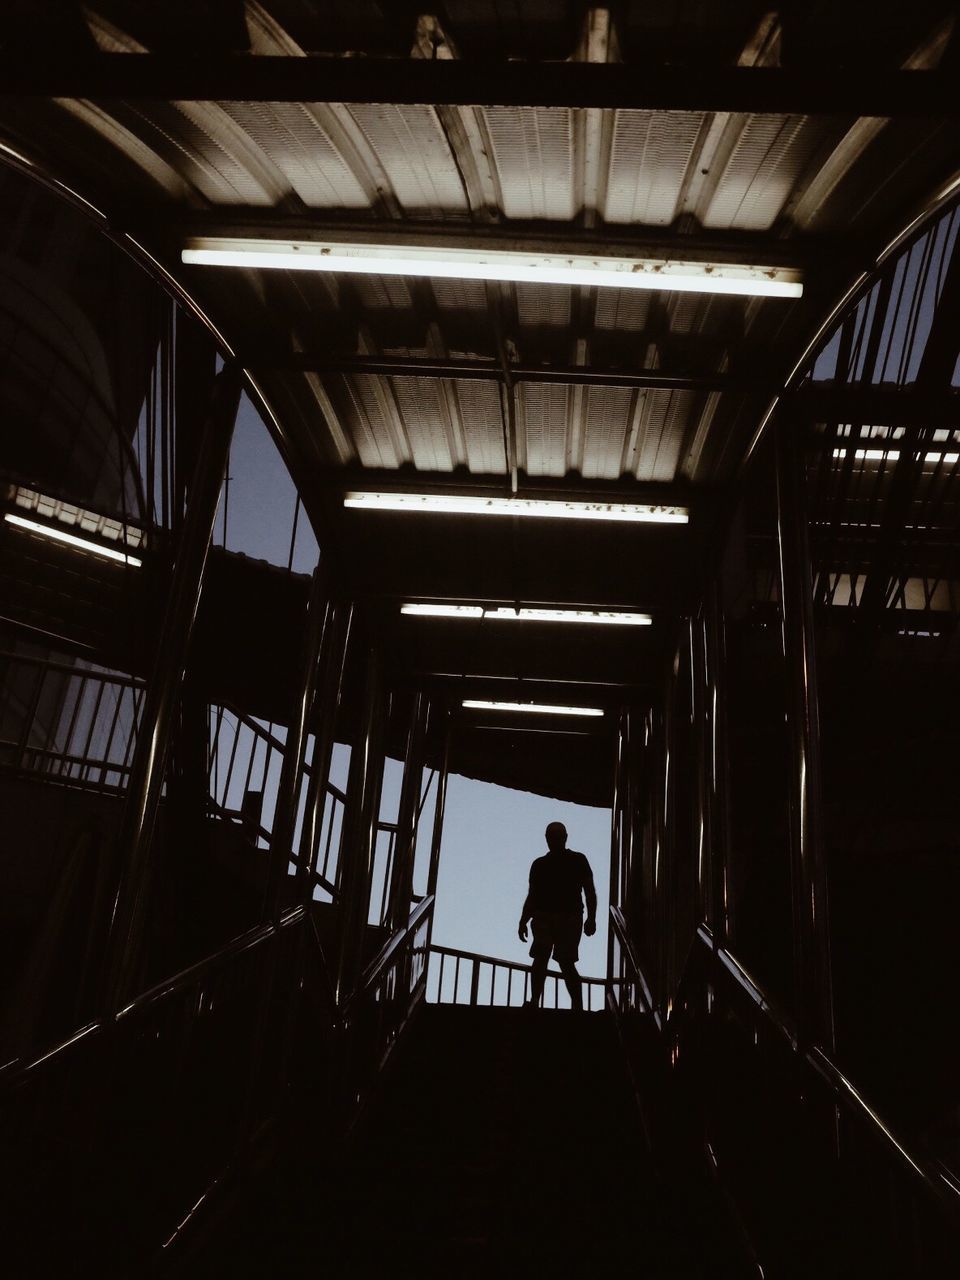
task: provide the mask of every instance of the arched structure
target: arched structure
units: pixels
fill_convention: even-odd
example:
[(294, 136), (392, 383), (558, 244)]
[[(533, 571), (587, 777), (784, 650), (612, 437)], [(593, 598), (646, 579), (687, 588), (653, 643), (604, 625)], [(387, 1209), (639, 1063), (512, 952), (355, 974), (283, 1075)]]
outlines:
[[(950, 1026), (942, 1013), (957, 975), (942, 908), (956, 890), (951, 702), (957, 601), (960, 281), (955, 11), (934, 0), (888, 10), (810, 6), (556, 5), (448, 0), (428, 14), (408, 4), (242, 0), (198, 8), (98, 0), (81, 6), (29, 6), (0, 22), (1, 271), (5, 330), (0, 781), (10, 818), (6, 1085), (26, 1095), (24, 1151), (63, 1072), (75, 1072), (109, 1127), (136, 1113), (153, 1081), (179, 1063), (174, 1114), (239, 1053), (245, 1072), (162, 1195), (132, 1223), (118, 1256), (142, 1259), (232, 1157), (275, 1111), (276, 1091), (318, 1048), (295, 1036), (304, 991), (319, 992), (322, 1061), (337, 1064), (338, 1106), (363, 1098), (424, 991), (448, 771), (612, 809), (609, 999), (625, 1027), (638, 1017), (669, 1060), (695, 1063), (685, 1087), (701, 1102), (705, 1139), (768, 1275), (810, 1274), (842, 1235), (816, 1180), (840, 1190), (854, 1247), (914, 1269), (944, 1256), (958, 1186)], [(226, 537), (231, 437), (238, 406), (259, 412), (296, 490), (286, 567), (236, 554)], [(797, 1193), (820, 1234), (805, 1241), (750, 1172), (769, 1159), (780, 1193)], [(133, 1060), (131, 1094), (113, 1109), (87, 1077)], [(380, 821), (384, 755), (405, 763), (397, 822)], [(312, 578), (293, 570), (305, 518), (319, 547)], [(756, 1087), (726, 1115), (714, 1099), (741, 1071)], [(118, 1188), (116, 1147), (94, 1140), (105, 1185)], [(488, 961), (449, 954), (470, 966), (469, 1003), (480, 1002)], [(217, 1050), (204, 1068), (190, 1046), (202, 1022)], [(330, 777), (336, 741), (351, 751), (345, 787)], [(893, 1050), (881, 991), (903, 1003)], [(918, 923), (891, 949), (906, 901)], [(875, 1153), (884, 1176), (853, 1190)], [(59, 1120), (76, 1127), (77, 1099), (65, 1095)], [(160, 1049), (140, 1060), (137, 1045), (156, 1030)]]

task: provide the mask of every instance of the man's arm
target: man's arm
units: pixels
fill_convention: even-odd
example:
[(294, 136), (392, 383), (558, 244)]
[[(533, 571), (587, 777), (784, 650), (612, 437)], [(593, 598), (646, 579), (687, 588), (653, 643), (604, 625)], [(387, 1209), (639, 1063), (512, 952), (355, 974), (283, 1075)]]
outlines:
[(592, 870), (588, 861), (584, 855), (584, 875), (583, 890), (586, 901), (587, 916), (584, 926), (584, 932), (586, 936), (593, 936), (596, 931), (597, 897)]
[(521, 941), (526, 942), (528, 939), (527, 926), (532, 916), (531, 900), (533, 895), (533, 869), (531, 866), (530, 876), (527, 894), (523, 904), (518, 930), (518, 935)]

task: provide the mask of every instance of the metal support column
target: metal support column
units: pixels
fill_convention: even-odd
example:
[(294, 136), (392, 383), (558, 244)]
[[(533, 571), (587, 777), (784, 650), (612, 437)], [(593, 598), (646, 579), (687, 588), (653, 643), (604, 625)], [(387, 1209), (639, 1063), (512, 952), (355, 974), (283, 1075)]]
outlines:
[(301, 672), (287, 733), (278, 788), (271, 844), (266, 910), (266, 917), (277, 923), (282, 908), (289, 864), (294, 855), (293, 847), (300, 790), (312, 711), (317, 688), (321, 655), (325, 634), (331, 623), (327, 573), (324, 565), (318, 565), (313, 574), (305, 622)]
[(107, 1010), (112, 1013), (130, 992), (139, 956), (149, 878), (150, 853), (171, 738), (177, 722), (178, 705), (228, 453), (241, 393), (240, 371), (230, 365), (218, 376), (198, 453), (166, 603), (163, 613), (132, 765), (124, 811), (117, 844), (122, 866), (110, 921), (105, 988)]
[(310, 781), (305, 802), (304, 816), (299, 845), (298, 896), (304, 903), (312, 900), (317, 859), (327, 792), (326, 788), (336, 735), (339, 710), (341, 704), (353, 617), (353, 604), (343, 600), (328, 600), (321, 655), (321, 672), (312, 716), (315, 738)]
[[(436, 897), (444, 820), (450, 752), (450, 740), (452, 729), (449, 712), (445, 706), (439, 705), (437, 719), (441, 722), (442, 741), (440, 765), (437, 771), (437, 789), (427, 888), (427, 896)], [(428, 951), (431, 942), (435, 917), (435, 910), (431, 913), (427, 943)]]
[(424, 764), (424, 749), (426, 736), (428, 703), (422, 692), (418, 691), (413, 695), (405, 750), (403, 774), (398, 814), (388, 914), (389, 929), (392, 933), (406, 923), (410, 913), (413, 888), (414, 860)]
[[(611, 812), (611, 834), (609, 860), (609, 906), (620, 906), (619, 884), (621, 843), (624, 817), (623, 810), (624, 767), (627, 712), (622, 709), (618, 718), (614, 762), (614, 782)], [(612, 983), (618, 977), (614, 972), (614, 930), (608, 927), (607, 952), (607, 982)]]
[(790, 831), (798, 1028), (802, 1045), (816, 1044), (829, 1054), (833, 1052), (834, 1030), (828, 898), (821, 825), (819, 727), (808, 524), (800, 456), (793, 423), (785, 416), (777, 426), (777, 489), (784, 642), (788, 687), (792, 761)]
[(372, 646), (366, 656), (366, 678), (359, 729), (352, 749), (347, 791), (340, 884), (340, 928), (337, 969), (334, 988), (337, 1007), (341, 1008), (351, 995), (362, 970), (364, 945), (367, 929), (370, 893), (375, 853), (383, 770), (383, 748), (386, 713), (386, 704), (379, 655)]

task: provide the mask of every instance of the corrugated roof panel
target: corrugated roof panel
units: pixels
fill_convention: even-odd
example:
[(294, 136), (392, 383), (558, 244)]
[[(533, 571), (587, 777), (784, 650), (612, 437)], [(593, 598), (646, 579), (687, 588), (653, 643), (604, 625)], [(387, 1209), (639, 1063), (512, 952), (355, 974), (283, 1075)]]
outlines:
[(487, 306), (486, 292), (483, 282), (476, 281), (436, 278), (431, 281), (431, 287), (439, 309), (454, 311), (485, 311)]
[(227, 104), (225, 108), (232, 117), (281, 170), (300, 199), (312, 208), (368, 209), (370, 202), (361, 184), (322, 126), (309, 106), (300, 104), (270, 104), (238, 102)]
[(414, 305), (407, 278), (398, 276), (379, 276), (360, 274), (351, 277), (351, 284), (361, 304), (371, 309), (389, 309), (412, 310)]
[(518, 430), (522, 435), (526, 458), (525, 469), (530, 476), (562, 477), (566, 473), (567, 436), (571, 393), (574, 389), (567, 386), (531, 383), (521, 383), (518, 390)]
[(366, 374), (330, 378), (328, 382), (331, 400), (342, 428), (352, 443), (361, 464), (366, 467), (394, 469), (409, 459), (408, 453), (401, 443), (401, 434), (389, 390), (380, 384), (386, 381)]
[(350, 108), (351, 114), (368, 139), (389, 178), (397, 199), (406, 211), (424, 216), (440, 217), (451, 212), (467, 214), (468, 207), (462, 181), (437, 113), (427, 106), (358, 105)]
[(503, 196), (503, 211), (508, 218), (527, 219), (539, 218), (569, 220), (577, 214), (578, 204), (574, 191), (574, 114), (568, 109), (531, 109), (495, 107), (483, 111)]
[(583, 434), (581, 471), (584, 477), (591, 479), (615, 480), (621, 475), (621, 463), (632, 417), (632, 408), (636, 393), (627, 388), (591, 387), (585, 389), (583, 404)]
[(676, 217), (678, 198), (703, 120), (703, 113), (683, 112), (654, 113), (639, 111), (617, 111), (614, 116), (612, 141), (604, 216), (608, 223), (625, 224), (668, 225)]
[(518, 282), (515, 287), (518, 318), (522, 326), (565, 326), (571, 324), (572, 288), (560, 285), (536, 285)]
[[(277, 186), (272, 167), (253, 142), (236, 125), (236, 138), (225, 138), (219, 124), (228, 118), (215, 104), (191, 103), (177, 104), (151, 103), (149, 107), (123, 103), (117, 110), (116, 116), (143, 138), (147, 145), (176, 170), (212, 204), (274, 205), (283, 193)], [(220, 120), (205, 119), (211, 110)]]
[(468, 468), (474, 474), (502, 474), (506, 472), (502, 415), (498, 384), (458, 378), (454, 386), (464, 431)]
[(640, 415), (634, 448), (635, 465), (634, 474), (639, 481), (671, 481), (675, 478), (684, 436), (693, 407), (694, 394), (690, 392), (651, 391), (646, 391), (639, 409)]
[(595, 328), (605, 330), (623, 330), (634, 332), (643, 330), (647, 325), (650, 309), (651, 300), (655, 295), (645, 290), (609, 289), (597, 289), (594, 319)]
[(770, 116), (748, 116), (704, 217), (704, 225), (709, 227), (751, 230), (766, 230), (774, 223), (794, 189), (821, 138), (823, 125), (801, 116)]
[(413, 462), (418, 469), (429, 472), (450, 472), (459, 460), (454, 452), (452, 425), (444, 399), (441, 380), (433, 378), (404, 378), (391, 379), (393, 392)]

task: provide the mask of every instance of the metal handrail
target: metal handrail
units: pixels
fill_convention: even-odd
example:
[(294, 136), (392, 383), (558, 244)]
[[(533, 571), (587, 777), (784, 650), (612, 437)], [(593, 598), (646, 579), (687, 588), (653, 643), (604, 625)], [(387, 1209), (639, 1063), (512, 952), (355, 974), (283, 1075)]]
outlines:
[(626, 921), (620, 908), (612, 903), (609, 909), (610, 919), (617, 941), (631, 969), (647, 1012), (651, 1014), (654, 1010), (654, 1000), (628, 931)]
[[(492, 970), (491, 978), (495, 979), (496, 970), (501, 969), (524, 974), (525, 978), (532, 973), (532, 965), (486, 954), (476, 953), (431, 943), (430, 955), (439, 955), (442, 959), (448, 957), (458, 961), (466, 961), (472, 963), (471, 986), (469, 1005), (473, 1008), (479, 1004), (479, 978), (481, 965), (488, 965)], [(602, 988), (605, 993), (609, 985), (606, 978), (580, 977), (581, 986), (590, 989)], [(563, 981), (563, 973), (557, 969), (548, 969), (545, 978), (557, 982)], [(438, 1003), (446, 1003), (440, 999), (441, 989), (438, 983)], [(455, 988), (454, 995), (456, 996), (457, 979), (455, 977)], [(592, 1009), (592, 1004), (588, 999), (588, 1004)], [(492, 997), (490, 1003), (493, 1008)]]
[(112, 1016), (96, 1019), (74, 1030), (70, 1035), (26, 1061), (18, 1057), (0, 1067), (0, 1090), (18, 1087), (42, 1066), (56, 1060), (81, 1040), (103, 1032), (143, 1010), (173, 997), (215, 971), (227, 962), (263, 944), (303, 918), (304, 908), (298, 905), (283, 914), (278, 922), (258, 925), (224, 944), (214, 952), (143, 992)]
[(371, 990), (376, 986), (383, 973), (388, 969), (396, 954), (403, 945), (407, 938), (416, 932), (424, 918), (432, 908), (435, 900), (433, 895), (424, 898), (416, 907), (405, 924), (391, 936), (368, 965), (361, 976), (356, 989), (345, 1004), (344, 1017)]
[[(696, 953), (712, 962), (715, 973), (747, 997), (761, 1021), (774, 1030), (800, 1058), (806, 1068), (826, 1086), (838, 1104), (860, 1124), (865, 1126), (923, 1188), (960, 1221), (960, 1180), (955, 1172), (940, 1162), (919, 1156), (906, 1145), (827, 1054), (817, 1046), (801, 1050), (796, 1032), (791, 1022), (729, 949), (718, 945), (709, 926), (700, 925), (696, 937), (700, 945)], [(645, 991), (649, 991), (626, 928), (626, 921), (617, 907), (611, 907), (611, 918), (619, 940)], [(692, 981), (692, 969), (695, 959), (690, 959), (678, 986), (678, 993)], [(682, 1001), (677, 999), (668, 1018), (668, 1025), (674, 1023), (682, 1008)]]

